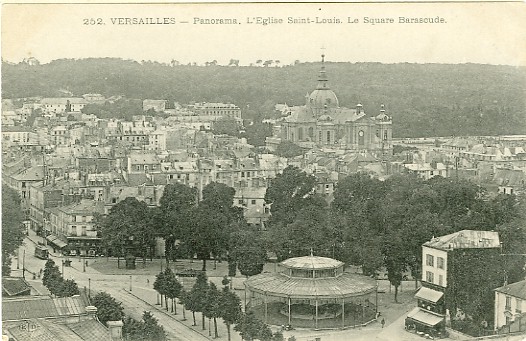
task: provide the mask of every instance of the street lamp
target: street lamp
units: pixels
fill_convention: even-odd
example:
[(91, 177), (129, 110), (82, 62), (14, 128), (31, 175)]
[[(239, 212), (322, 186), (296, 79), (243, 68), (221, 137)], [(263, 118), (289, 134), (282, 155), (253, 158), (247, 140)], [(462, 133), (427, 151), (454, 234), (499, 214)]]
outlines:
[(130, 293), (132, 290), (132, 277), (130, 274)]
[(90, 301), (91, 299), (91, 280), (92, 279), (88, 278), (88, 297)]

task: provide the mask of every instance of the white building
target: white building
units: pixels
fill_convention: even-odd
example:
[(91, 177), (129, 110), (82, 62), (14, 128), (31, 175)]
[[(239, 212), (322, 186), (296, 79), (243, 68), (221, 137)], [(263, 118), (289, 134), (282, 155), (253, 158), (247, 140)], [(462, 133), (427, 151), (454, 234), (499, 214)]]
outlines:
[(526, 331), (526, 280), (521, 281), (495, 289), (495, 311), (494, 326), (496, 331), (498, 330), (502, 333), (516, 332), (521, 331)]
[(42, 111), (46, 114), (57, 114), (69, 112), (80, 112), (89, 102), (83, 98), (45, 98), (41, 100), (41, 105)]
[(448, 177), (448, 173), (447, 168), (443, 163), (414, 163), (410, 164), (404, 164), (404, 167), (410, 172), (414, 173), (425, 180), (428, 180), (436, 176)]
[(161, 112), (165, 111), (166, 107), (166, 100), (158, 100), (147, 99), (143, 100), (143, 111), (149, 111), (147, 110), (152, 109), (156, 112)]

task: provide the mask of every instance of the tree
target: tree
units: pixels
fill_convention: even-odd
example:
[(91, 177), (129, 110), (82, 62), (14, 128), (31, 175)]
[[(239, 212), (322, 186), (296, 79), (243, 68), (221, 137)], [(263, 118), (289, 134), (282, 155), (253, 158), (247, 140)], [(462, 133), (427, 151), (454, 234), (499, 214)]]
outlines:
[(175, 301), (180, 296), (182, 288), (181, 283), (177, 279), (174, 273), (171, 269), (167, 267), (165, 271), (165, 275), (164, 277), (166, 285), (166, 297), (172, 299), (172, 312), (177, 313), (177, 305)]
[(67, 279), (62, 281), (62, 283), (59, 294), (56, 296), (63, 297), (69, 297), (80, 294), (80, 291), (77, 284), (76, 283), (73, 279)]
[(166, 340), (166, 335), (163, 327), (158, 324), (158, 320), (148, 311), (145, 311), (142, 318), (144, 322), (145, 339), (148, 340), (162, 341)]
[(153, 230), (154, 222), (154, 218), (146, 203), (133, 197), (128, 197), (111, 208), (110, 212), (102, 222), (101, 227), (103, 245), (111, 249), (114, 255), (116, 254), (118, 258), (128, 253), (140, 253), (144, 262), (149, 249), (150, 253), (154, 245), (156, 232)]
[(272, 332), (268, 326), (262, 321), (255, 316), (254, 312), (249, 310), (248, 312), (242, 314), (242, 317), (238, 321), (234, 328), (235, 331), (239, 332), (241, 336), (244, 340), (251, 341), (255, 339), (263, 341), (270, 341), (272, 338)]
[(11, 269), (11, 260), (16, 251), (23, 243), (25, 234), (22, 222), (24, 219), (20, 198), (17, 192), (3, 184), (2, 189), (2, 276), (9, 276)]
[(297, 156), (303, 155), (306, 151), (296, 144), (290, 141), (282, 141), (277, 147), (275, 153), (276, 155), (287, 158), (293, 158)]
[[(157, 291), (161, 298), (161, 305), (162, 307), (163, 296), (166, 297), (166, 296), (168, 289), (167, 280), (165, 274), (163, 271), (156, 275), (156, 276), (155, 280), (153, 284), (153, 288)], [(165, 297), (165, 299), (166, 309), (168, 307), (168, 303)]]
[(246, 126), (245, 130), (245, 134), (247, 138), (247, 143), (257, 147), (261, 146), (265, 146), (266, 141), (266, 137), (272, 136), (272, 127), (270, 123), (264, 123), (257, 121), (250, 125)]
[(205, 311), (207, 302), (206, 303), (206, 298), (207, 292), (209, 287), (207, 277), (204, 271), (198, 273), (196, 280), (191, 290), (185, 298), (186, 308), (192, 311), (193, 316), (194, 320), (194, 325), (196, 325), (195, 318), (195, 312), (202, 312), (202, 329), (205, 330), (205, 316), (203, 312)]
[(174, 256), (175, 241), (181, 238), (184, 231), (184, 227), (192, 217), (192, 212), (195, 208), (197, 203), (197, 189), (179, 183), (166, 185), (160, 200), (160, 205), (156, 215), (158, 224), (160, 225), (159, 229), (165, 241), (166, 249), (165, 253), (167, 264)]
[(238, 121), (234, 118), (226, 116), (223, 116), (215, 121), (213, 125), (213, 129), (214, 133), (219, 134), (224, 134), (237, 137), (239, 134), (239, 125)]
[(187, 226), (188, 230), (184, 238), (185, 244), (189, 246), (191, 252), (197, 254), (197, 257), (203, 261), (203, 266), (202, 270), (206, 271), (206, 261), (212, 255), (216, 259), (221, 258), (227, 248), (228, 244), (229, 230), (233, 223), (243, 220), (242, 213), (239, 208), (233, 207), (234, 189), (221, 183), (212, 182), (203, 188), (203, 199), (199, 204), (198, 208), (194, 211), (194, 216)]
[(105, 325), (109, 321), (118, 321), (123, 319), (124, 315), (124, 309), (121, 302), (116, 301), (112, 296), (105, 292), (100, 292), (93, 297), (91, 302), (93, 306), (97, 307), (97, 317), (99, 321)]
[(456, 316), (458, 310), (460, 310), (465, 313), (469, 320), (472, 320), (473, 325), (480, 325), (482, 321), (492, 321), (494, 310), (494, 296), (493, 289), (502, 286), (505, 276), (504, 261), (500, 255), (500, 250), (498, 249), (455, 249), (448, 252), (448, 284), (445, 295), (446, 299), (446, 308), (449, 309), (452, 317)]
[(220, 316), (223, 320), (226, 326), (227, 326), (228, 340), (229, 341), (231, 340), (231, 324), (237, 324), (242, 315), (241, 302), (239, 298), (236, 294), (229, 290), (229, 289), (226, 285), (222, 290), (220, 300)]
[(142, 321), (137, 321), (129, 316), (125, 318), (122, 333), (125, 340), (134, 341), (166, 341), (166, 334), (163, 327), (158, 324), (158, 321), (149, 311), (143, 312)]
[(251, 227), (246, 225), (231, 234), (231, 254), (230, 256), (237, 266), (242, 275), (247, 276), (252, 276), (260, 273), (263, 271), (263, 267), (266, 260), (266, 252), (263, 239), (255, 227)]
[(61, 291), (63, 283), (62, 275), (58, 267), (52, 259), (48, 259), (45, 264), (42, 279), (43, 285), (49, 290), (51, 294), (58, 296)]
[(209, 287), (206, 293), (206, 303), (205, 308), (203, 312), (204, 315), (209, 318), (213, 318), (214, 324), (214, 334), (215, 338), (218, 338), (217, 322), (217, 318), (221, 316), (221, 293), (213, 282), (209, 282)]
[(279, 223), (285, 225), (293, 222), (298, 212), (305, 207), (311, 202), (315, 192), (316, 180), (313, 175), (308, 175), (296, 167), (288, 166), (283, 172), (270, 181), (270, 185), (267, 189), (265, 196), (265, 203), (272, 206), (272, 215), (268, 224), (275, 224)]

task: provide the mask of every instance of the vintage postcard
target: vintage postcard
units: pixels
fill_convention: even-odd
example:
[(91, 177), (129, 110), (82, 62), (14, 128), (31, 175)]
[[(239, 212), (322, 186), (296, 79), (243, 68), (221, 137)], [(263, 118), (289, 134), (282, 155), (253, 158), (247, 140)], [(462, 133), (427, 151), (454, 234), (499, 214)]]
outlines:
[(526, 325), (526, 2), (520, 1), (217, 3), (128, 3), (95, 2), (3, 3), (1, 7), (2, 316), (2, 340), (31, 341), (129, 340), (396, 341), (432, 339), (461, 340), (487, 336), (494, 340), (524, 341)]

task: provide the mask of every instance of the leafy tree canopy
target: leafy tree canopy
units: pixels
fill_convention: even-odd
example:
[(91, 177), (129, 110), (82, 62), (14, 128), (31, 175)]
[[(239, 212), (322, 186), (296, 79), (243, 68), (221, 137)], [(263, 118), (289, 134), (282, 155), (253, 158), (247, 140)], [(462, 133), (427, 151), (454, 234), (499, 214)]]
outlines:
[(124, 315), (124, 309), (121, 302), (119, 302), (109, 294), (105, 292), (100, 292), (94, 296), (91, 301), (94, 306), (97, 307), (97, 316), (100, 322), (104, 324), (109, 321), (118, 321), (123, 319)]
[(9, 276), (11, 269), (11, 257), (14, 255), (16, 250), (23, 244), (24, 236), (24, 229), (22, 223), (24, 216), (22, 211), (20, 198), (17, 192), (6, 186), (2, 186), (2, 276)]

